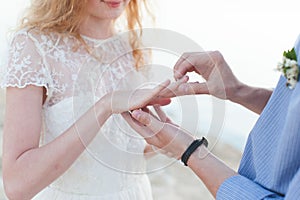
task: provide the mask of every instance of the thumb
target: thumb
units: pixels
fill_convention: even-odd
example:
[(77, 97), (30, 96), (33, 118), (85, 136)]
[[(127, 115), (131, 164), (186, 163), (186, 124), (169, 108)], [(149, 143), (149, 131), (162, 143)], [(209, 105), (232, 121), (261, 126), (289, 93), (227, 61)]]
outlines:
[(163, 128), (164, 124), (164, 123), (160, 121), (156, 118), (150, 114), (145, 112), (141, 110), (134, 110), (132, 113), (132, 117), (139, 122), (145, 126), (147, 126), (150, 130), (154, 132), (154, 134), (158, 133)]

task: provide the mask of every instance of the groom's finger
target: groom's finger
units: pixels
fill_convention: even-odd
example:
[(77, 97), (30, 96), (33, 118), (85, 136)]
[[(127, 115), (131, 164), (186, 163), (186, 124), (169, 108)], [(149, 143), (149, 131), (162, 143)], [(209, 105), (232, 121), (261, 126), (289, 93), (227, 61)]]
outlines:
[(175, 80), (178, 80), (182, 78), (185, 74), (181, 74), (178, 70), (184, 61), (185, 62), (187, 60), (191, 53), (184, 53), (179, 59), (174, 66), (173, 71)]
[[(141, 109), (143, 111), (151, 115), (157, 119), (159, 120), (157, 116), (155, 116), (155, 114), (147, 107), (145, 107)], [(158, 106), (157, 104), (156, 106)], [(154, 107), (154, 106), (153, 105), (153, 107)], [(134, 118), (134, 120), (135, 120), (135, 119)], [(139, 123), (140, 123), (140, 122), (139, 121)]]
[(175, 80), (177, 80), (179, 79), (178, 76), (181, 76), (176, 74), (177, 73), (176, 69), (177, 71), (178, 66), (180, 66), (182, 62), (187, 58), (182, 56), (184, 55), (182, 55), (179, 59), (174, 66), (173, 71), (174, 69), (173, 73), (174, 71), (174, 76)]
[(130, 112), (125, 112), (123, 113), (122, 114), (122, 115), (126, 122), (136, 131), (143, 137), (145, 138), (149, 138), (153, 136), (153, 132), (147, 127), (143, 124), (133, 118), (129, 113)]
[(161, 131), (164, 125), (164, 123), (158, 120), (154, 117), (147, 113), (142, 111), (143, 110), (134, 110), (131, 115), (135, 119), (139, 122), (146, 126), (155, 134)]
[(187, 55), (183, 55), (177, 63), (175, 64), (174, 69), (174, 76), (175, 80), (181, 79), (181, 78), (189, 72), (194, 71), (194, 65), (195, 59), (189, 54)]
[(155, 106), (157, 105), (153, 106), (154, 109), (162, 122), (167, 122), (168, 118), (164, 112), (162, 110), (160, 106)]

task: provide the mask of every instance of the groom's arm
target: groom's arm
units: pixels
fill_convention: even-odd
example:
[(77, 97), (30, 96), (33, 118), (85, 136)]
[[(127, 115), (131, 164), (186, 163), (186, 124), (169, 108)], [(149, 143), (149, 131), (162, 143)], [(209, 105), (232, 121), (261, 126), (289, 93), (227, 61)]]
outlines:
[[(275, 193), (275, 192), (264, 187), (242, 175), (239, 174), (229, 167), (214, 155), (204, 146), (204, 145), (200, 145), (191, 155), (187, 162), (188, 167), (192, 169), (195, 174), (201, 179), (208, 189), (216, 199), (235, 199), (252, 200), (265, 199), (263, 200), (272, 199), (281, 200), (283, 199), (282, 195)], [(159, 119), (140, 110), (135, 110), (131, 115), (127, 113), (123, 113), (124, 118), (130, 125), (134, 129), (141, 135), (143, 136), (148, 143), (153, 145), (160, 149), (162, 149), (174, 158), (179, 159), (181, 158), (183, 154), (195, 139), (194, 136), (182, 129), (169, 123), (165, 123), (162, 117), (164, 114), (158, 111)], [(287, 195), (290, 194), (289, 198), (285, 199), (294, 199), (299, 194), (298, 190), (299, 188), (300, 172), (295, 178), (290, 185)], [(132, 117), (139, 122), (132, 120)]]
[(260, 114), (266, 105), (273, 91), (269, 89), (260, 88), (256, 87), (252, 87), (245, 84), (239, 84), (234, 90), (234, 91), (231, 96), (229, 96), (228, 100), (233, 101), (231, 102), (237, 103), (258, 114)]
[[(239, 104), (252, 111), (260, 115), (262, 111), (268, 102), (273, 91), (270, 89), (261, 88), (257, 87), (253, 87), (240, 82), (238, 82), (231, 86), (232, 87), (228, 87), (224, 90), (226, 90), (226, 98), (222, 98), (228, 100), (229, 100), (235, 103)], [(190, 84), (186, 87), (192, 88), (192, 93), (197, 94), (207, 94), (204, 92), (206, 86), (203, 85), (206, 83), (187, 83), (185, 84)], [(218, 97), (212, 93), (211, 95)], [(208, 90), (208, 94), (210, 94), (209, 92)]]

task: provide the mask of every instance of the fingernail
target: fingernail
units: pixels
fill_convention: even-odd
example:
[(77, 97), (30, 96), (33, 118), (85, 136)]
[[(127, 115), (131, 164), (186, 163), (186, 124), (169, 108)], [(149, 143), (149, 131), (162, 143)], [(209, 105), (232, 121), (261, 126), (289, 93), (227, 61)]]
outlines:
[(137, 119), (139, 119), (141, 115), (141, 112), (139, 110), (135, 110), (132, 112), (132, 116)]
[(185, 78), (186, 82), (189, 81), (189, 76), (186, 75)]

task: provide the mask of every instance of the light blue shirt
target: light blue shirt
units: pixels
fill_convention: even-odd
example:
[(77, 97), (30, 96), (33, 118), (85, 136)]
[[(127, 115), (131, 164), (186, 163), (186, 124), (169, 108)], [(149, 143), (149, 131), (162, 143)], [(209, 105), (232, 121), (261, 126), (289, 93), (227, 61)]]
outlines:
[[(265, 200), (276, 199), (295, 200), (300, 199), (300, 82), (297, 83), (296, 87), (292, 90), (286, 87), (286, 79), (282, 76), (269, 101), (260, 116), (249, 136), (241, 162), (238, 172), (240, 174), (227, 179), (220, 187), (217, 194), (217, 199), (222, 200)], [(298, 59), (298, 63), (300, 66), (300, 35), (295, 46)]]

